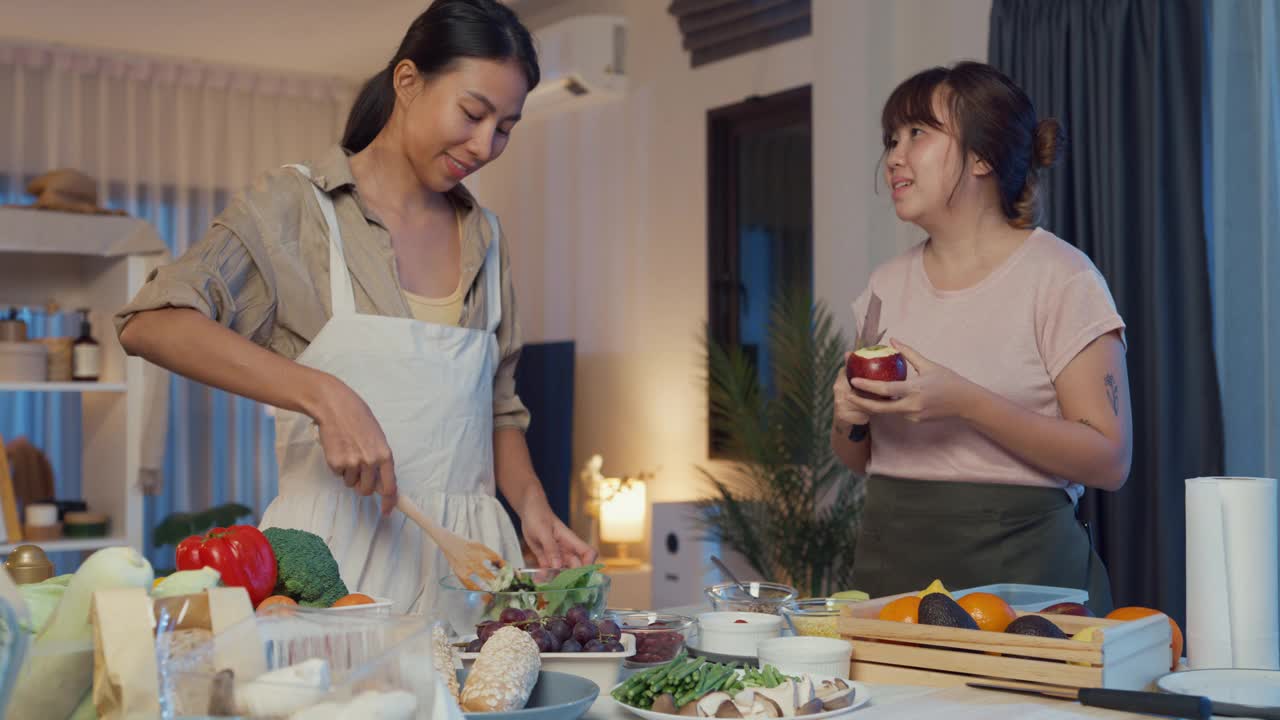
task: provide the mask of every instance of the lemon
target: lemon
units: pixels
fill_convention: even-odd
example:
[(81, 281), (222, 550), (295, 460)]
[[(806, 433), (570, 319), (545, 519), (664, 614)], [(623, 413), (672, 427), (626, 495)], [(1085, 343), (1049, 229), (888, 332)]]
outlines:
[[(1103, 630), (1101, 627), (1093, 626), (1081, 630), (1071, 636), (1070, 640), (1092, 643), (1095, 639), (1095, 632)], [(1071, 665), (1087, 667), (1092, 667), (1091, 663), (1075, 661), (1070, 661)]]
[(919, 593), (918, 592), (918, 597), (922, 598), (930, 594), (937, 593), (941, 593), (949, 598), (954, 599), (949, 591), (945, 587), (940, 579), (935, 579), (930, 585)]
[(1071, 636), (1071, 640), (1086, 642), (1094, 642), (1094, 633), (1103, 629), (1101, 627), (1093, 626), (1081, 630)]

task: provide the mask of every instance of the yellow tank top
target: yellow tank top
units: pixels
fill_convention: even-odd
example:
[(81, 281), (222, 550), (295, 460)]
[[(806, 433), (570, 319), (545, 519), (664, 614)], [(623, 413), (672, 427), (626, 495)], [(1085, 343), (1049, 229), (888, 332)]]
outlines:
[(456, 326), (460, 323), (463, 306), (464, 294), (461, 284), (451, 295), (441, 298), (430, 298), (415, 294), (405, 290), (404, 295), (414, 318), (419, 321), (451, 326)]
[[(430, 298), (412, 293), (406, 290), (402, 291), (414, 318), (419, 321), (451, 326), (458, 326), (460, 322), (465, 294), (460, 273), (459, 285), (452, 294), (441, 298)], [(463, 233), (462, 219), (460, 214), (455, 213), (460, 243)]]

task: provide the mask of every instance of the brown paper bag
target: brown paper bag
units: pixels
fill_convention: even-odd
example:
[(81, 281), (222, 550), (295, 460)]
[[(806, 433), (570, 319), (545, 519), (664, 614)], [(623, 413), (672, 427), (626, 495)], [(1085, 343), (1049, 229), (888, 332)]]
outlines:
[(101, 718), (159, 717), (159, 695), (153, 636), (154, 629), (151, 601), (145, 590), (137, 587), (94, 592), (90, 617), (94, 631), (94, 661), (93, 700)]
[(139, 720), (159, 717), (160, 688), (156, 638), (157, 626), (164, 635), (169, 656), (178, 657), (213, 640), (215, 649), (208, 670), (211, 683), (214, 668), (243, 668), (247, 671), (264, 664), (260, 644), (253, 642), (252, 635), (242, 633), (221, 643), (217, 635), (254, 614), (246, 591), (242, 588), (211, 588), (204, 593), (152, 600), (144, 590), (136, 588), (94, 592), (91, 617), (94, 628), (95, 648), (93, 699), (102, 720)]

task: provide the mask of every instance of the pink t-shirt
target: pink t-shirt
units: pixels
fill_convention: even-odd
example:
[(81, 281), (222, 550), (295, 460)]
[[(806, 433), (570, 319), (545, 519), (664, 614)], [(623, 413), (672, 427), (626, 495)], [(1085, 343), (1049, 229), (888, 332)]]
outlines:
[[(1036, 229), (1013, 254), (978, 284), (964, 290), (945, 291), (934, 288), (923, 268), (923, 242), (874, 270), (868, 288), (852, 305), (860, 332), (871, 290), (882, 300), (880, 328), (886, 330), (884, 342), (895, 337), (933, 361), (1035, 413), (1061, 418), (1053, 380), (1092, 341), (1108, 332), (1125, 329), (1104, 279), (1086, 255), (1046, 230)], [(879, 416), (872, 419), (872, 448), (867, 473), (903, 478), (1013, 484), (1065, 488), (1067, 482), (1030, 466), (957, 418), (913, 423), (897, 416)]]

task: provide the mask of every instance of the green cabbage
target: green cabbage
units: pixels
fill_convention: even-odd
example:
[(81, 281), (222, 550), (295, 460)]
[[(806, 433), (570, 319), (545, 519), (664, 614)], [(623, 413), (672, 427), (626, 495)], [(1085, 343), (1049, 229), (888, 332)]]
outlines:
[(38, 583), (24, 584), (18, 586), (29, 611), (29, 618), (27, 623), (23, 625), (23, 629), (31, 634), (37, 634), (44, 628), (62, 598), (73, 575), (67, 574), (53, 577)]
[(151, 596), (155, 598), (163, 598), (200, 593), (219, 584), (220, 580), (220, 573), (215, 569), (207, 566), (197, 570), (188, 570), (175, 572), (157, 583), (151, 591)]

